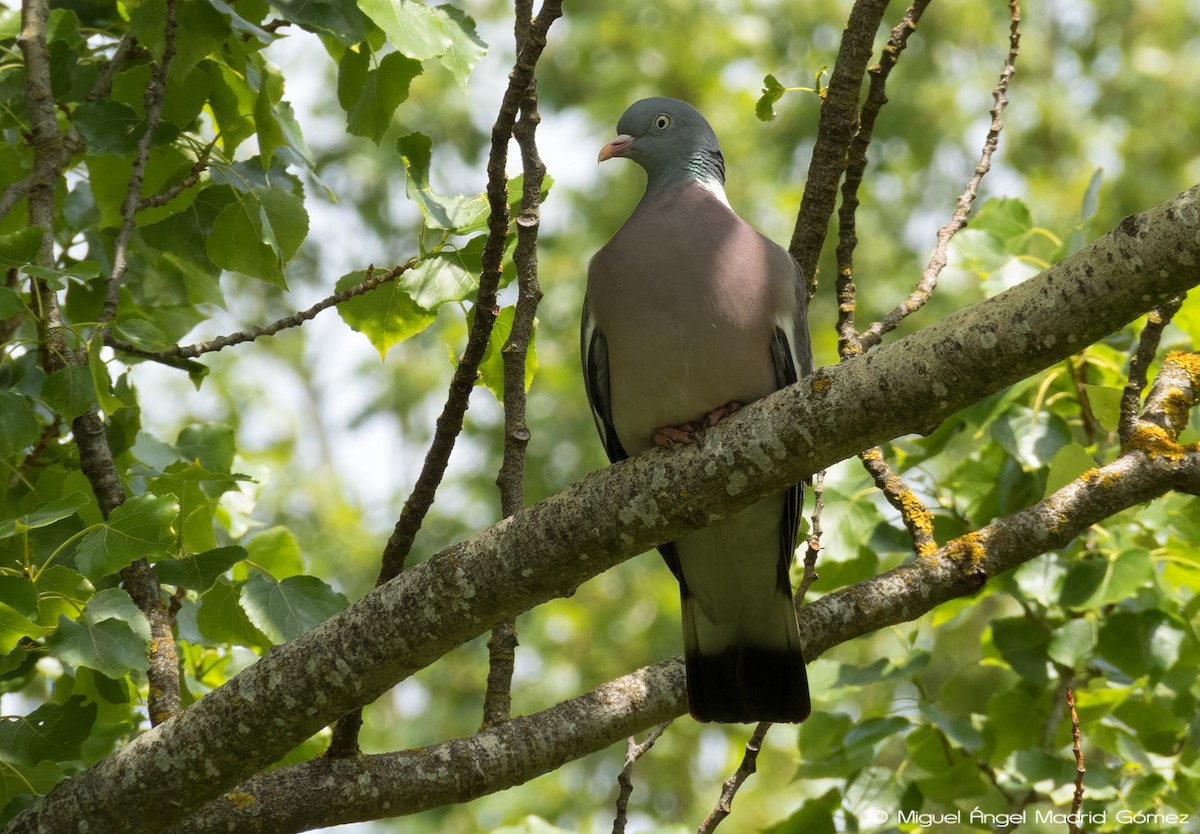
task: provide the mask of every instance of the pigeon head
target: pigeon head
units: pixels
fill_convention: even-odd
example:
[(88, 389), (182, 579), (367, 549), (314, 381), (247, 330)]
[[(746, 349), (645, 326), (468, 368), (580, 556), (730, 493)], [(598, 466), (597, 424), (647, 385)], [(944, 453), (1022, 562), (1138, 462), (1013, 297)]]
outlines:
[(642, 99), (628, 108), (617, 123), (617, 138), (603, 147), (599, 154), (599, 162), (616, 157), (628, 158), (646, 170), (648, 176), (647, 189), (691, 180), (724, 183), (724, 163), (717, 138), (708, 122), (694, 107), (682, 100), (658, 97)]

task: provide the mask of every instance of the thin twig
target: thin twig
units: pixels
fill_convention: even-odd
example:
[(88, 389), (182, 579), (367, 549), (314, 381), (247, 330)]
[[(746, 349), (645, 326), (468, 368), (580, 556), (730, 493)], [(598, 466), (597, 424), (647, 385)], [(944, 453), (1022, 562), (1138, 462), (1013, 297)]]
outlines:
[(127, 251), (135, 226), (135, 216), (137, 212), (152, 140), (159, 124), (165, 95), (168, 69), (175, 52), (175, 39), (177, 27), (175, 12), (175, 0), (165, 0), (164, 51), (147, 84), (144, 94), (146, 127), (138, 143), (121, 209), (122, 223), (114, 243), (112, 270), (106, 283), (105, 299), (98, 321), (103, 325), (115, 320), (120, 299), (120, 285), (128, 266)]
[(868, 161), (867, 152), (878, 115), (887, 101), (886, 82), (930, 0), (917, 0), (908, 9), (900, 23), (893, 29), (878, 64), (869, 68), (870, 83), (857, 128), (848, 148), (846, 171), (842, 187), (842, 199), (838, 214), (838, 231), (836, 292), (838, 303), (838, 331), (839, 353), (843, 358), (862, 352), (854, 322), (856, 299), (853, 272), (853, 254), (857, 244), (855, 214), (859, 205), (858, 193)]
[(824, 492), (823, 488), (825, 469), (815, 473), (813, 480), (814, 508), (811, 516), (810, 533), (806, 546), (801, 583), (794, 596), (794, 604), (798, 609), (809, 588), (819, 577), (815, 566), (823, 547), (821, 543), (822, 530), (821, 519), (824, 508)]
[(734, 774), (723, 782), (722, 792), (713, 810), (698, 828), (698, 834), (711, 834), (717, 827), (731, 812), (732, 801), (740, 788), (757, 769), (757, 758), (766, 734), (772, 724), (768, 722), (761, 722), (756, 727), (747, 743), (742, 761)]
[(92, 102), (110, 95), (113, 83), (116, 77), (123, 68), (127, 60), (133, 53), (137, 45), (137, 39), (130, 33), (126, 33), (117, 46), (87, 97), (87, 101)]
[(27, 196), (32, 186), (33, 178), (32, 174), (9, 184), (0, 195), (0, 222), (4, 219), (11, 210), (23, 199)]
[(345, 301), (366, 293), (401, 276), (416, 264), (417, 259), (413, 258), (404, 264), (375, 275), (373, 266), (368, 268), (367, 277), (356, 285), (328, 296), (305, 310), (279, 319), (273, 322), (191, 345), (173, 347), (163, 351), (146, 351), (116, 337), (106, 336), (106, 344), (116, 349), (139, 357), (173, 365), (172, 360), (193, 358), (231, 346), (252, 341), (265, 336), (270, 336), (286, 329), (299, 326), (314, 318), (321, 312)]
[(1080, 411), (1080, 418), (1086, 441), (1086, 445), (1092, 445), (1096, 440), (1098, 425), (1085, 387), (1087, 383), (1087, 362), (1076, 362), (1074, 357), (1069, 357), (1065, 360), (1069, 377), (1075, 392)]
[(873, 51), (874, 38), (888, 4), (887, 0), (856, 0), (848, 18), (821, 111), (818, 128), (802, 199), (789, 249), (805, 277), (809, 299), (814, 294), (817, 283), (817, 265), (836, 201), (838, 184), (845, 169), (847, 150), (857, 123), (863, 76)]
[[(502, 349), (504, 376), (504, 447), (502, 463), (496, 479), (500, 494), (501, 511), (504, 517), (512, 516), (524, 507), (524, 474), (526, 451), (531, 435), (527, 424), (525, 387), (527, 355), (531, 344), (536, 311), (542, 295), (538, 280), (537, 246), (540, 212), (540, 193), (546, 170), (536, 145), (536, 131), (540, 122), (536, 73), (529, 83), (513, 133), (520, 150), (524, 177), (521, 210), (516, 220), (517, 240), (514, 256), (518, 279), (518, 294), (510, 336)], [(489, 664), (483, 714), (483, 727), (509, 719), (511, 711), (511, 686), (518, 640), (515, 619), (496, 625), (488, 642)], [(515, 12), (515, 37), (518, 53), (526, 47), (532, 19), (532, 0), (518, 0)]]
[(207, 168), (208, 162), (207, 151), (199, 157), (189, 173), (184, 179), (160, 193), (139, 200), (136, 208), (139, 212), (152, 207), (159, 207), (165, 205), (185, 190), (194, 186), (198, 183), (201, 175)]
[(1084, 792), (1083, 780), (1086, 772), (1084, 757), (1081, 747), (1081, 735), (1074, 694), (1072, 688), (1066, 687), (1066, 702), (1069, 709), (1072, 729), (1073, 749), (1076, 765), (1075, 787), (1072, 804), (1071, 812), (1068, 818), (1068, 826), (1070, 834), (1081, 834), (1082, 830), (1075, 821), (1079, 819)]
[(650, 750), (672, 721), (668, 720), (652, 728), (642, 742), (638, 743), (633, 735), (626, 739), (626, 753), (624, 766), (618, 777), (619, 792), (616, 801), (616, 814), (612, 830), (613, 834), (624, 834), (627, 823), (628, 803), (634, 787), (632, 779), (633, 768), (640, 757)]
[(965, 225), (981, 181), (990, 169), (992, 157), (997, 147), (1003, 124), (1002, 116), (1007, 103), (1007, 89), (1015, 70), (1015, 62), (1019, 53), (1021, 15), (1018, 0), (1009, 0), (1011, 20), (1010, 25), (1009, 48), (997, 86), (993, 91), (994, 104), (990, 111), (991, 121), (980, 160), (964, 191), (958, 199), (951, 220), (938, 231), (935, 250), (914, 291), (880, 321), (873, 324), (860, 335), (862, 351), (866, 351), (879, 344), (883, 336), (894, 329), (909, 315), (923, 307), (936, 287), (940, 273), (947, 263), (949, 241)]
[(898, 511), (913, 541), (914, 552), (919, 556), (931, 555), (939, 548), (933, 536), (933, 517), (925, 504), (885, 461), (881, 447), (874, 447), (859, 454), (859, 458), (890, 505)]
[(1163, 331), (1182, 305), (1186, 294), (1171, 301), (1148, 314), (1146, 323), (1139, 338), (1138, 346), (1130, 359), (1128, 377), (1121, 397), (1118, 435), (1122, 445), (1127, 444), (1137, 428), (1137, 424), (1141, 395), (1147, 383), (1147, 371), (1157, 352)]

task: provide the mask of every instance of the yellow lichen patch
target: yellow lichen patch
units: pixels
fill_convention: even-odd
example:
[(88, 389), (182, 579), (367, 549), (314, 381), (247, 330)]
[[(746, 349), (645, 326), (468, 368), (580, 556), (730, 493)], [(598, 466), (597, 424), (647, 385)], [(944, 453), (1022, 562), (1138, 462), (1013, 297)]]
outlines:
[(974, 573), (987, 556), (983, 536), (978, 532), (973, 532), (959, 537), (948, 543), (946, 547), (946, 554), (952, 561), (961, 562), (966, 562), (966, 568)]
[(1144, 420), (1139, 422), (1138, 427), (1125, 445), (1124, 451), (1142, 451), (1152, 460), (1160, 456), (1167, 460), (1174, 461), (1179, 461), (1185, 456), (1186, 450), (1173, 439), (1170, 432), (1157, 424)]
[(156, 713), (154, 717), (154, 722), (156, 725), (164, 722), (174, 714), (170, 711), (161, 711)]
[(832, 380), (826, 377), (818, 375), (813, 378), (811, 383), (811, 387), (814, 393), (821, 394), (826, 394), (832, 389)]
[(1200, 353), (1190, 353), (1182, 351), (1172, 351), (1164, 358), (1164, 364), (1169, 364), (1181, 368), (1188, 376), (1193, 392), (1193, 397), (1200, 397)]
[(246, 792), (230, 792), (224, 796), (239, 810), (244, 810), (255, 805), (256, 801), (255, 797), (251, 794)]
[(1078, 476), (1078, 480), (1088, 483), (1097, 482), (1097, 485), (1103, 488), (1111, 487), (1118, 479), (1119, 475), (1115, 472), (1105, 471), (1098, 468), (1093, 468), (1082, 473)]
[(1169, 426), (1175, 431), (1181, 431), (1187, 424), (1190, 412), (1195, 403), (1184, 391), (1178, 388), (1169, 388), (1163, 397), (1161, 403), (1162, 411), (1167, 420)]

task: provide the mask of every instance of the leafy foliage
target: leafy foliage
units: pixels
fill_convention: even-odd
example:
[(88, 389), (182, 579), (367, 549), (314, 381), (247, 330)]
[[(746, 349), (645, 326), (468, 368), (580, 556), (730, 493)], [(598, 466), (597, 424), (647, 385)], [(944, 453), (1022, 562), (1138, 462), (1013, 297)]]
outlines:
[[(0, 10), (0, 194), (22, 194), (0, 218), (0, 455), (5, 473), (0, 516), (0, 823), (147, 728), (149, 621), (120, 586), (120, 571), (143, 557), (153, 564), (175, 623), (185, 707), (275, 645), (308, 631), (371, 586), (383, 542), (422, 458), (450, 369), (473, 315), (489, 212), (480, 173), (498, 68), (481, 37), (511, 27), (508, 5), (476, 3), (471, 12), (407, 0), (341, 2), (174, 0), (175, 36), (163, 0), (56, 4), (45, 28), (57, 125), (67, 138), (50, 231), (31, 224), (25, 182), (36, 162), (16, 10)], [(1103, 521), (1073, 542), (915, 623), (842, 646), (812, 663), (816, 713), (795, 737), (778, 727), (734, 813), (742, 827), (784, 832), (894, 831), (904, 814), (1034, 813), (1068, 808), (1075, 774), (1063, 689), (1073, 687), (1088, 764), (1084, 812), (1109, 814), (1098, 830), (1150, 831), (1115, 812), (1200, 807), (1195, 718), (1200, 674), (1200, 498), (1171, 495)], [(560, 132), (542, 144), (560, 181), (542, 230), (540, 261), (546, 295), (524, 381), (531, 394), (527, 496), (540, 499), (601, 461), (574, 368), (578, 299), (587, 256), (622, 222), (641, 184), (630, 173), (579, 174), (626, 104), (645, 93), (689, 97), (720, 127), (734, 205), (777, 240), (785, 237), (803, 184), (795, 149), (812, 142), (844, 8), (815, 1), (796, 13), (756, 4), (574, 4), (567, 37), (548, 51), (538, 83), (547, 128), (572, 123), (591, 139), (582, 150)], [(1141, 6), (1136, 27), (1120, 5), (1091, 4), (1052, 22), (1031, 11), (1017, 97), (1029, 108), (1005, 128), (1003, 183), (952, 242), (950, 267), (925, 315), (933, 317), (1007, 289), (1078, 249), (1096, 232), (1192, 183), (1199, 164), (1192, 146), (1162, 137), (1199, 135), (1191, 10)], [(943, 542), (1027, 506), (1116, 456), (1120, 397), (1138, 324), (950, 419), (927, 436), (899, 439), (885, 453), (933, 512), (935, 537)], [(859, 225), (860, 315), (877, 316), (906, 294), (979, 141), (962, 133), (984, 110), (1000, 52), (981, 46), (1007, 25), (996, 10), (956, 1), (923, 23), (881, 118)], [(638, 559), (523, 617), (514, 694), (519, 713), (533, 711), (678, 650), (676, 588), (656, 560)], [(582, 831), (606, 827), (619, 755), (609, 750), (534, 786), (409, 820), (405, 830)], [(738, 758), (745, 732), (678, 722), (639, 767), (634, 812), (654, 831), (703, 817)], [(381, 750), (453, 738), (477, 727), (482, 646), (473, 644), (409, 680), (368, 712), (364, 746)], [(828, 478), (819, 595), (853, 584), (911, 558), (911, 540), (857, 466), (841, 465)], [(497, 409), (485, 393), (418, 544), (417, 560), (496, 517), (492, 478), (500, 459)], [(146, 362), (143, 354), (295, 312), (302, 298), (355, 288), (378, 265), (412, 261), (400, 277), (337, 305), (350, 334), (282, 335), (226, 355), (168, 356), (191, 376)], [(105, 518), (73, 438), (73, 419), (99, 412), (127, 500)], [(502, 348), (513, 321), (508, 289), (478, 379), (499, 400)], [(812, 314), (818, 361), (835, 357), (829, 261)], [(1192, 348), (1200, 339), (1200, 304), (1191, 298), (1166, 330), (1162, 348)], [(99, 325), (122, 226), (131, 224), (113, 322)], [(63, 355), (46, 364), (45, 298), (61, 305)], [(146, 91), (169, 56), (159, 118), (142, 159), (138, 152), (153, 118)], [(511, 282), (515, 228), (507, 239), (502, 290)], [(293, 752), (289, 763), (318, 755), (321, 737)], [(510, 216), (523, 190), (520, 175), (509, 181)], [(811, 76), (813, 88), (786, 87), (778, 79)], [(53, 262), (40, 261), (45, 231), (55, 244)], [(1200, 439), (1196, 415), (1181, 442)], [(137, 47), (113, 60), (124, 37)]]

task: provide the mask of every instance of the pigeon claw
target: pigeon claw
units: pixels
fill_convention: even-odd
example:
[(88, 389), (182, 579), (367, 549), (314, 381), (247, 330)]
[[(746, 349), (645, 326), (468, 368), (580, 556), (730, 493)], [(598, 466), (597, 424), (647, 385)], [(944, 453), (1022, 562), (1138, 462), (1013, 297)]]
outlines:
[(697, 442), (696, 434), (700, 431), (700, 427), (693, 423), (687, 423), (680, 426), (667, 426), (659, 428), (653, 435), (653, 440), (656, 445), (669, 449), (677, 446), (693, 444)]
[(708, 414), (705, 421), (707, 426), (711, 427), (716, 425), (726, 417), (742, 409), (745, 405), (738, 401), (732, 401), (714, 410)]

